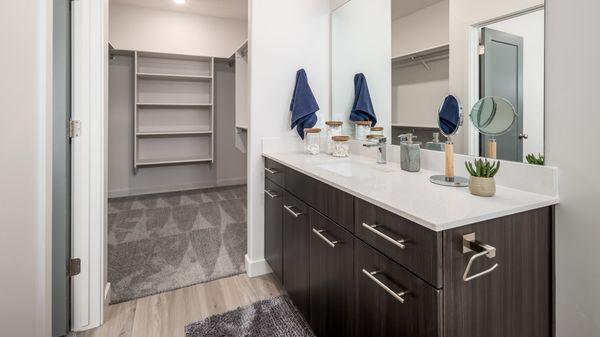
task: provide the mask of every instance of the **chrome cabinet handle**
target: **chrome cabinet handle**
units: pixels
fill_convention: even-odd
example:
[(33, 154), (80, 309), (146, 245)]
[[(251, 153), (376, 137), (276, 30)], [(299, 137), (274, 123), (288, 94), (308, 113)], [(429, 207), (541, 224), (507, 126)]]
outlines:
[(335, 248), (337, 244), (340, 244), (341, 242), (337, 240), (332, 241), (327, 238), (322, 234), (326, 232), (325, 230), (318, 230), (314, 228), (312, 230), (313, 232), (330, 246), (333, 248)]
[(463, 275), (463, 280), (467, 282), (480, 277), (493, 271), (498, 267), (498, 263), (494, 264), (493, 266), (488, 269), (474, 275), (469, 276), (470, 270), (474, 261), (480, 257), (484, 256), (484, 255), (491, 259), (495, 257), (496, 253), (496, 248), (490, 245), (480, 242), (475, 239), (475, 233), (471, 233), (463, 236), (463, 254), (466, 254), (470, 252), (477, 252), (470, 259)]
[(291, 214), (295, 217), (297, 218), (302, 215), (305, 213), (299, 212), (294, 212), (292, 209), (293, 206), (284, 205), (283, 207)]
[(279, 172), (279, 171), (275, 169), (267, 168), (265, 166), (265, 171), (271, 174), (278, 174)]
[(271, 199), (275, 199), (275, 198), (279, 197), (279, 195), (275, 193), (271, 190), (266, 189), (265, 191), (264, 191), (266, 195), (270, 197)]
[(405, 249), (406, 247), (405, 243), (408, 241), (405, 239), (397, 239), (397, 240), (392, 238), (378, 230), (377, 229), (381, 225), (369, 225), (365, 223), (362, 223), (362, 226), (372, 232), (391, 243), (397, 246), (401, 249)]
[(374, 271), (370, 272), (365, 269), (362, 269), (362, 273), (365, 275), (392, 296), (401, 303), (405, 303), (405, 299), (401, 296), (403, 296), (409, 293), (409, 291), (405, 290), (398, 292), (393, 291), (391, 288), (376, 278), (375, 275), (382, 274), (381, 271)]

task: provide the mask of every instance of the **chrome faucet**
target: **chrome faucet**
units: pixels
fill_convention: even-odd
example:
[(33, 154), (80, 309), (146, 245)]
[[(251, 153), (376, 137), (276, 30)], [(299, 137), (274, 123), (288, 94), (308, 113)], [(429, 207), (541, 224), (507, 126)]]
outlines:
[(367, 144), (363, 144), (363, 146), (369, 148), (373, 147), (377, 147), (378, 149), (377, 164), (386, 164), (387, 162), (387, 156), (386, 145), (387, 139), (384, 137), (380, 138), (378, 138), (374, 139), (368, 143)]

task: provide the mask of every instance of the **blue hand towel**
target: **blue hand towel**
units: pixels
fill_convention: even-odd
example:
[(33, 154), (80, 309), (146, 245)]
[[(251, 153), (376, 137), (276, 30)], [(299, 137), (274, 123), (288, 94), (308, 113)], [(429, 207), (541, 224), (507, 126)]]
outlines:
[(454, 96), (450, 95), (445, 98), (445, 99), (439, 113), (439, 122), (441, 131), (445, 135), (449, 135), (453, 134), (458, 127), (460, 122), (460, 107), (457, 99)]
[(350, 116), (350, 121), (371, 121), (373, 126), (377, 124), (377, 120), (370, 95), (366, 79), (363, 73), (357, 73), (354, 78), (355, 94), (355, 98), (352, 110)]
[(304, 140), (304, 128), (313, 128), (316, 124), (318, 119), (315, 113), (320, 109), (308, 83), (307, 75), (304, 69), (300, 69), (297, 73), (294, 92), (290, 106), (290, 110), (292, 114), (291, 121), (291, 128), (292, 130), (295, 126), (299, 135)]

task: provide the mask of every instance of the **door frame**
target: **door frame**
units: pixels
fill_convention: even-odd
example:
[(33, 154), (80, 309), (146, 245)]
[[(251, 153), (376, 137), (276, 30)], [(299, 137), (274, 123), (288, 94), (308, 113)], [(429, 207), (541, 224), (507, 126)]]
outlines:
[[(534, 12), (545, 9), (545, 4), (540, 4), (526, 9), (471, 25), (469, 35), (468, 48), (468, 74), (467, 78), (468, 86), (466, 103), (466, 107), (471, 107), (475, 105), (479, 99), (480, 95), (480, 76), (478, 47), (480, 43), (480, 29), (488, 25)], [(467, 154), (476, 157), (480, 157), (480, 146), (479, 131), (472, 124), (469, 118), (470, 110), (465, 112), (465, 130), (467, 134)]]
[(72, 119), (80, 122), (79, 136), (72, 138), (72, 182), (72, 208), (71, 257), (81, 259), (81, 270), (79, 274), (71, 278), (71, 331), (87, 330), (100, 326), (104, 320), (104, 312), (110, 289), (106, 281), (106, 202), (107, 190), (106, 178), (107, 166), (106, 162), (107, 138), (108, 30), (108, 0), (74, 0), (72, 4), (72, 36), (71, 40), (72, 56)]

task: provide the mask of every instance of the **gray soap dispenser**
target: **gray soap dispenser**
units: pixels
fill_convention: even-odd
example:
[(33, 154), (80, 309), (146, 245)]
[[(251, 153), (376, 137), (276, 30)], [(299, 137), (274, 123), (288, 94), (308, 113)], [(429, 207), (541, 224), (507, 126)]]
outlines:
[(416, 172), (420, 171), (420, 142), (412, 142), (417, 137), (410, 133), (399, 135), (401, 143), (400, 142), (401, 152), (401, 169), (410, 172)]

